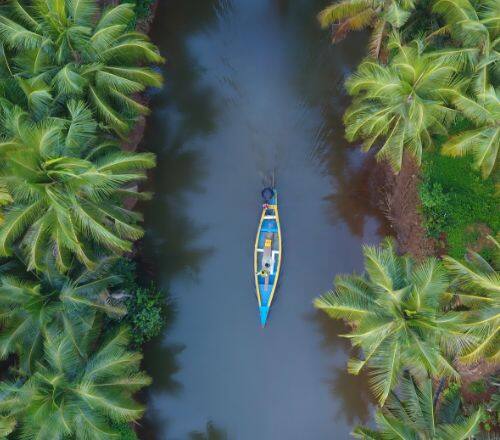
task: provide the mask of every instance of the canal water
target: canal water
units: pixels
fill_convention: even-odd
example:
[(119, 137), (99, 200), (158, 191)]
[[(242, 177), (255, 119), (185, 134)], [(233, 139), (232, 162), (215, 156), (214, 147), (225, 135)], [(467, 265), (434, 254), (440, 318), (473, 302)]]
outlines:
[[(384, 225), (370, 202), (366, 176), (372, 163), (344, 140), (341, 117), (348, 101), (341, 85), (366, 52), (366, 35), (354, 34), (339, 45), (331, 46), (329, 33), (318, 29), (316, 14), (328, 1), (318, 0), (160, 0), (151, 36), (167, 60), (164, 70), (166, 87), (153, 95), (144, 146), (158, 154), (158, 166), (150, 182), (156, 197), (144, 207), (147, 233), (143, 244), (145, 257), (152, 262), (158, 283), (171, 294), (173, 312), (163, 336), (147, 347), (144, 365), (154, 381), (146, 393), (148, 411), (140, 429), (143, 439), (319, 440), (348, 438), (354, 425), (368, 422), (372, 408), (365, 377), (351, 377), (345, 370), (350, 347), (339, 335), (346, 329), (313, 309), (313, 298), (330, 289), (335, 274), (362, 270), (362, 243), (378, 243)], [(284, 262), (280, 283), (266, 327), (261, 329), (253, 281), (253, 245), (261, 204), (259, 192), (273, 173), (279, 190), (284, 249)]]

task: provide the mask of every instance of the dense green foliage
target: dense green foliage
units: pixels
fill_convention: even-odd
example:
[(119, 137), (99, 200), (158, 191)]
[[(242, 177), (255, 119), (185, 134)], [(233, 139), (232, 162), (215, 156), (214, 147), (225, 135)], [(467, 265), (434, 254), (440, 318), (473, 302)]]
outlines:
[(429, 235), (438, 239), (443, 234), (447, 244), (447, 251), (452, 257), (461, 258), (466, 254), (466, 249), (477, 240), (477, 233), (471, 225), (484, 224), (493, 232), (500, 230), (500, 206), (496, 192), (495, 185), (491, 178), (482, 181), (480, 174), (472, 168), (471, 160), (467, 157), (459, 158), (451, 158), (435, 153), (424, 154), (423, 167), (423, 181), (420, 187), (420, 192), (425, 223)]
[(478, 432), (482, 414), (481, 408), (468, 416), (463, 416), (461, 410), (460, 388), (456, 388), (444, 397), (437, 412), (434, 401), (435, 393), (431, 379), (426, 379), (419, 385), (414, 378), (407, 374), (402, 380), (398, 394), (393, 394), (387, 404), (374, 415), (378, 427), (377, 431), (367, 428), (356, 428), (353, 434), (356, 438), (378, 440), (393, 440), (410, 439), (431, 440), (466, 440)]
[(322, 27), (337, 26), (333, 35), (334, 42), (342, 39), (349, 31), (363, 29), (369, 26), (373, 28), (373, 30), (370, 41), (370, 52), (373, 57), (378, 58), (381, 52), (384, 44), (390, 31), (398, 29), (405, 24), (415, 6), (415, 0), (393, 0), (389, 1), (383, 0), (343, 0), (326, 8), (320, 13), (318, 17)]
[(138, 437), (134, 430), (130, 427), (130, 425), (124, 422), (111, 422), (111, 426), (113, 430), (117, 434), (119, 439), (122, 440), (138, 440)]
[(352, 104), (347, 110), (344, 117), (347, 139), (351, 141), (358, 139), (363, 139), (363, 150), (368, 151), (377, 141), (382, 144), (377, 154), (377, 158), (387, 160), (395, 170), (400, 170), (403, 159), (403, 152), (408, 151), (420, 162), (423, 149), (432, 145), (432, 134), (446, 133), (446, 125), (454, 118), (454, 112), (447, 106), (445, 98), (453, 82), (456, 66), (446, 58), (437, 58), (431, 53), (426, 53), (423, 41), (415, 40), (405, 46), (397, 34), (393, 34), (389, 40), (388, 46), (391, 51), (391, 56), (386, 66), (369, 58), (362, 62), (357, 71), (346, 82), (346, 87), (349, 94), (354, 97)]
[(137, 17), (139, 19), (149, 18), (148, 17), (151, 12), (151, 8), (153, 4), (154, 4), (156, 0), (122, 0), (122, 3), (130, 3), (135, 5), (134, 9)]
[(500, 359), (500, 245), (494, 238), (488, 237), (494, 242), (495, 250), (492, 264), (488, 262), (475, 252), (470, 251), (466, 262), (462, 262), (448, 256), (444, 257), (445, 265), (454, 278), (454, 292), (460, 303), (465, 308), (462, 312), (465, 316), (464, 328), (470, 336), (473, 336), (472, 343), (462, 352), (461, 361), (467, 363), (473, 363), (483, 359), (492, 363), (497, 363)]
[(48, 267), (44, 273), (26, 273), (21, 277), (8, 272), (0, 277), (0, 312), (9, 318), (3, 325), (0, 341), (0, 358), (5, 359), (10, 353), (16, 353), (19, 357), (19, 373), (30, 374), (41, 357), (45, 334), (49, 328), (58, 328), (67, 335), (75, 350), (79, 350), (80, 342), (92, 328), (99, 312), (115, 317), (122, 316), (125, 312), (124, 307), (108, 305), (101, 297), (102, 292), (118, 282), (118, 278), (107, 273), (108, 261), (102, 260), (93, 272), (86, 270), (63, 275), (57, 272), (54, 267)]
[(121, 202), (124, 197), (140, 197), (139, 193), (130, 188), (130, 184), (144, 178), (143, 170), (154, 166), (154, 156), (149, 153), (127, 154), (108, 141), (100, 140), (95, 136), (95, 126), (90, 111), (81, 103), (70, 102), (68, 106), (72, 117), (69, 121), (52, 120), (37, 124), (27, 123), (25, 114), (14, 110), (8, 125), (13, 125), (12, 134), (5, 140), (6, 145), (1, 154), (4, 164), (2, 168), (2, 180), (14, 201), (8, 208), (0, 232), (0, 252), (5, 255), (10, 254), (12, 245), (17, 242), (29, 256), (29, 268), (43, 270), (46, 253), (54, 255), (60, 271), (68, 270), (73, 256), (86, 266), (91, 268), (96, 257), (93, 251), (97, 245), (118, 252), (131, 250), (131, 240), (140, 238), (143, 230), (136, 224), (141, 216), (124, 208)]
[(159, 335), (164, 325), (164, 315), (163, 311), (165, 306), (165, 296), (152, 284), (148, 287), (139, 287), (133, 291), (133, 295), (126, 302), (128, 313), (127, 319), (133, 331), (132, 340), (137, 345), (142, 344)]
[[(431, 258), (419, 263), (407, 256), (396, 255), (390, 240), (378, 248), (365, 246), (365, 273), (361, 275), (338, 275), (335, 280), (335, 289), (316, 300), (314, 305), (334, 318), (347, 321), (351, 330), (344, 336), (350, 339), (353, 346), (361, 348), (362, 358), (349, 360), (348, 369), (351, 374), (358, 374), (362, 368), (368, 369), (370, 386), (383, 407), (375, 417), (381, 431), (359, 428), (355, 432), (360, 438), (375, 439), (418, 438), (438, 439), (442, 440), (467, 439), (477, 430), (480, 420), (480, 410), (465, 418), (458, 410), (460, 402), (453, 404), (455, 411), (452, 418), (440, 419), (434, 411), (436, 404), (432, 382), (438, 379), (461, 380), (455, 366), (457, 359), (467, 364), (483, 360), (496, 364), (500, 361), (500, 274), (498, 270), (500, 247), (492, 237), (497, 252), (494, 265), (490, 265), (476, 253), (471, 253), (468, 262), (462, 262), (449, 257), (444, 257), (444, 263)], [(446, 417), (452, 416), (447, 412), (448, 397), (444, 396), (440, 407)]]
[(442, 149), (443, 153), (455, 157), (460, 157), (468, 154), (473, 155), (475, 167), (481, 170), (484, 178), (489, 176), (494, 168), (497, 159), (500, 142), (500, 128), (498, 122), (500, 119), (500, 101), (498, 97), (498, 92), (494, 90), (493, 86), (488, 86), (486, 90), (477, 96), (475, 100), (465, 96), (456, 95), (452, 100), (454, 106), (458, 109), (473, 123), (474, 127), (453, 136), (445, 143)]
[(363, 349), (364, 359), (350, 359), (348, 367), (349, 373), (358, 374), (366, 365), (370, 372), (370, 384), (380, 403), (384, 404), (391, 391), (397, 384), (406, 369), (419, 378), (430, 376), (447, 376), (457, 378), (458, 374), (449, 360), (471, 342), (461, 329), (463, 325), (462, 315), (445, 312), (449, 283), (442, 265), (437, 260), (431, 259), (417, 265), (408, 257), (396, 256), (392, 241), (387, 240), (380, 248), (365, 246), (364, 251), (366, 275), (337, 276), (335, 280), (335, 290), (316, 300), (315, 305), (333, 317), (348, 320), (355, 324), (355, 329), (346, 335), (354, 346)]
[[(345, 34), (346, 30), (373, 26), (371, 56), (361, 63), (357, 71), (346, 83), (348, 92), (354, 99), (345, 116), (347, 140), (362, 140), (365, 151), (375, 145), (380, 147), (378, 157), (389, 161), (396, 172), (400, 169), (403, 151), (407, 151), (420, 162), (423, 148), (431, 148), (437, 135), (447, 135), (457, 118), (465, 117), (474, 127), (455, 135), (444, 144), (443, 153), (454, 156), (473, 155), (475, 166), (481, 169), (484, 177), (489, 176), (495, 167), (500, 143), (500, 129), (497, 122), (500, 117), (500, 104), (495, 88), (499, 85), (498, 62), (500, 55), (498, 48), (500, 7), (497, 0), (435, 0), (428, 2), (344, 0), (327, 8), (318, 15), (322, 25), (338, 24), (336, 34)], [(411, 13), (417, 4), (425, 9), (413, 18)], [(378, 58), (382, 50), (385, 56)]]
[(161, 86), (161, 75), (142, 64), (162, 62), (161, 56), (145, 35), (130, 30), (129, 25), (135, 17), (132, 4), (124, 4), (104, 10), (96, 23), (97, 5), (95, 1), (23, 1), (12, 1), (0, 11), (0, 38), (5, 49), (1, 54), (2, 91), (8, 99), (30, 111), (34, 119), (38, 120), (48, 116), (58, 116), (65, 113), (65, 104), (71, 99), (83, 99), (94, 110), (94, 116), (105, 129), (124, 135), (132, 126), (138, 115), (147, 113), (147, 108), (134, 98), (133, 94), (144, 90), (146, 86)]
[(125, 351), (128, 340), (125, 328), (120, 330), (97, 346), (92, 332), (87, 333), (85, 339), (79, 341), (78, 352), (69, 336), (49, 331), (44, 344), (44, 355), (38, 366), (37, 371), (24, 382), (1, 383), (2, 403), (0, 411), (16, 415), (23, 438), (50, 439), (74, 438), (79, 439), (108, 439), (113, 432), (107, 419), (115, 421), (132, 421), (138, 419), (143, 411), (142, 406), (133, 401), (131, 397), (133, 392), (150, 383), (150, 379), (138, 370), (141, 354)]
[[(357, 428), (352, 435), (364, 439), (426, 439), (453, 440), (474, 438), (480, 429), (487, 432), (497, 430), (499, 422), (494, 412), (499, 400), (497, 395), (482, 409), (465, 408), (460, 397), (458, 362), (466, 366), (480, 362), (497, 366), (500, 360), (500, 247), (494, 237), (500, 229), (500, 212), (496, 171), (500, 138), (499, 64), (500, 4), (499, 0), (452, 0), (386, 1), (343, 0), (334, 3), (318, 14), (322, 27), (332, 26), (335, 41), (341, 39), (347, 31), (373, 27), (369, 55), (346, 82), (346, 89), (353, 99), (344, 116), (347, 140), (362, 142), (363, 150), (378, 148), (377, 157), (390, 163), (396, 173), (401, 169), (404, 155), (412, 156), (422, 167), (422, 181), (419, 188), (424, 225), (428, 232), (449, 254), (442, 262), (429, 258), (417, 264), (412, 258), (398, 256), (387, 242), (380, 248), (365, 247), (365, 273), (361, 275), (336, 276), (334, 290), (317, 299), (315, 305), (333, 317), (347, 321), (351, 330), (346, 336), (353, 345), (361, 348), (361, 358), (348, 361), (348, 370), (357, 375), (362, 367), (368, 369), (370, 384), (381, 405), (375, 417), (379, 429)], [(449, 382), (447, 390), (439, 396), (446, 377)], [(488, 394), (487, 382), (482, 379), (483, 391)], [(439, 389), (433, 388), (440, 378)]]
[(117, 261), (112, 271), (119, 276), (122, 281), (120, 285), (123, 290), (129, 294), (125, 303), (128, 312), (124, 319), (131, 328), (131, 338), (134, 345), (138, 346), (150, 340), (159, 334), (165, 324), (165, 318), (168, 306), (164, 292), (157, 288), (153, 282), (145, 286), (141, 284), (136, 275), (136, 265), (133, 261), (123, 258)]
[(0, 5), (0, 208), (0, 314), (2, 318), (0, 357), (12, 365), (0, 387), (0, 437), (44, 440), (65, 439), (137, 439), (130, 424), (142, 416), (145, 408), (132, 397), (151, 381), (139, 368), (142, 354), (129, 350), (159, 333), (164, 322), (161, 292), (137, 285), (134, 265), (127, 272), (118, 270), (124, 253), (132, 250), (133, 241), (142, 236), (141, 215), (130, 208), (130, 200), (148, 198), (137, 189), (148, 169), (156, 165), (153, 154), (127, 152), (120, 149), (120, 140), (147, 110), (136, 95), (149, 86), (161, 86), (162, 78), (149, 64), (163, 61), (157, 49), (146, 36), (133, 30), (136, 17), (132, 4), (125, 4), (100, 10), (97, 0), (53, 0), (19, 1), (13, 0)]

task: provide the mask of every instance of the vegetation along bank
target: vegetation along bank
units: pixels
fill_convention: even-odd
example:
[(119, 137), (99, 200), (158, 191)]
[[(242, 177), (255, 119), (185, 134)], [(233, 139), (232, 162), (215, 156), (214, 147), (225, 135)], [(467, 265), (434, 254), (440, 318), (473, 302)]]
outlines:
[(370, 1), (347, 0), (334, 3), (319, 13), (320, 24), (331, 31), (335, 43), (352, 31), (367, 28), (371, 31), (368, 54), (345, 84), (352, 101), (344, 116), (347, 140), (360, 143), (363, 151), (374, 150), (386, 177), (380, 198), (394, 228), (397, 245), (389, 238), (379, 247), (364, 247), (365, 271), (360, 275), (340, 275), (335, 278), (334, 289), (316, 300), (315, 305), (333, 318), (348, 321), (350, 330), (346, 336), (361, 355), (349, 361), (347, 368), (353, 375), (367, 369), (371, 388), (379, 406), (375, 415), (376, 429), (357, 427), (352, 434), (357, 438), (370, 439), (422, 438), (451, 440), (473, 438), (495, 438), (499, 435), (500, 285), (500, 261), (497, 156), (500, 143), (499, 59), (500, 3), (496, 0), (472, 0)]
[[(137, 278), (132, 244), (142, 236), (141, 217), (130, 201), (149, 197), (137, 188), (156, 159), (148, 152), (135, 152), (148, 110), (142, 92), (149, 87), (161, 87), (162, 80), (154, 66), (164, 61), (155, 46), (135, 28), (145, 31), (153, 1), (11, 1), (0, 8), (1, 73), (0, 78), (1, 155), (0, 166), (0, 309), (3, 317), (0, 351), (4, 372), (0, 386), (0, 438), (136, 439), (133, 426), (145, 410), (132, 396), (151, 381), (140, 369), (140, 345), (161, 331), (163, 294)], [(494, 438), (499, 435), (498, 396), (500, 256), (498, 237), (497, 153), (500, 141), (498, 87), (499, 2), (490, 0), (404, 0), (382, 1), (346, 0), (321, 11), (320, 20), (337, 42), (351, 30), (371, 27), (370, 53), (345, 85), (353, 103), (345, 114), (346, 138), (376, 152), (386, 178), (381, 199), (393, 225), (397, 242), (386, 240), (380, 247), (365, 247), (365, 272), (360, 275), (339, 275), (334, 290), (317, 299), (315, 305), (333, 317), (350, 322), (348, 337), (360, 353), (346, 366), (353, 375), (368, 369), (371, 387), (379, 406), (375, 416), (376, 428), (357, 427), (353, 434), (360, 438), (413, 438), (438, 439)]]
[(35, 1), (10, 1), (0, 7), (0, 40), (2, 45), (0, 72), (1, 163), (0, 168), (0, 309), (2, 316), (0, 352), (4, 372), (0, 386), (0, 438), (51, 439), (135, 439), (133, 425), (142, 415), (145, 408), (133, 398), (136, 392), (150, 383), (149, 377), (140, 370), (141, 344), (159, 332), (163, 324), (163, 296), (154, 287), (139, 280), (132, 257), (134, 242), (142, 237), (141, 216), (130, 201), (147, 199), (150, 195), (139, 190), (148, 170), (156, 165), (152, 153), (135, 151), (143, 129), (136, 127), (149, 111), (142, 94), (149, 87), (162, 87), (162, 78), (155, 67), (164, 60), (144, 33), (134, 31), (136, 26), (145, 26), (152, 1), (114, 2), (50, 0)]

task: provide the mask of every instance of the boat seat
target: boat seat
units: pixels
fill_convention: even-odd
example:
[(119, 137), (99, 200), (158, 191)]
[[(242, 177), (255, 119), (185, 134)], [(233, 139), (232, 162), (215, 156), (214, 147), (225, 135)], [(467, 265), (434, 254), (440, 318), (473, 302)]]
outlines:
[(271, 228), (266, 227), (262, 227), (261, 230), (262, 232), (266, 232), (277, 233), (278, 231), (279, 230), (275, 227), (269, 227)]

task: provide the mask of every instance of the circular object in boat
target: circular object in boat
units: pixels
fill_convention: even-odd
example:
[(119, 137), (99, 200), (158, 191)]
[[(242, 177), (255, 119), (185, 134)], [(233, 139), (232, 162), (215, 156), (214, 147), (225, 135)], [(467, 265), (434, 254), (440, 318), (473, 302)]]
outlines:
[(272, 188), (268, 187), (262, 190), (262, 196), (265, 202), (268, 203), (271, 201), (274, 196), (274, 192)]

